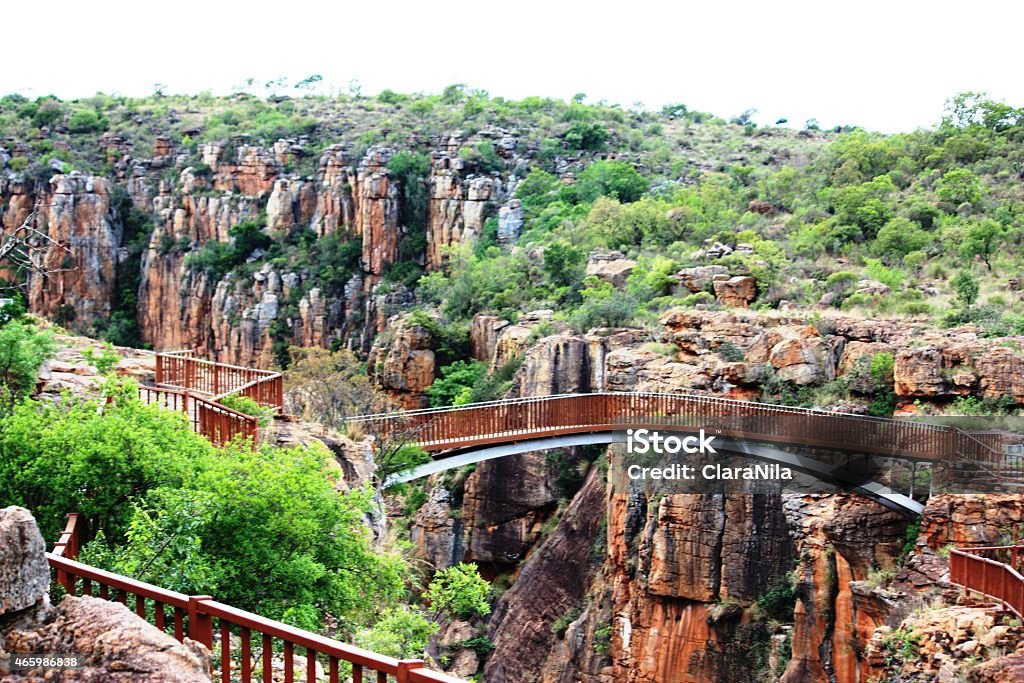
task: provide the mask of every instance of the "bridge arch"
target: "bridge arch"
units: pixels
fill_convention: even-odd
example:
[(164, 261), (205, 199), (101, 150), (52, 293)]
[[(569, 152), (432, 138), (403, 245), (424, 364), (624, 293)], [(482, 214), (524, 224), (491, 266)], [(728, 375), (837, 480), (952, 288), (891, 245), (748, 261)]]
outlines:
[[(878, 482), (867, 480), (842, 468), (837, 468), (815, 459), (768, 445), (730, 438), (715, 441), (716, 449), (724, 454), (745, 456), (762, 462), (781, 465), (830, 483), (837, 484), (877, 502), (905, 516), (916, 517), (923, 512), (924, 506), (910, 497), (889, 488)], [(391, 476), (384, 483), (385, 488), (464, 466), (527, 452), (590, 445), (608, 445), (627, 442), (625, 434), (620, 431), (602, 431), (580, 434), (571, 434), (473, 446), (447, 452), (442, 456), (408, 471)]]

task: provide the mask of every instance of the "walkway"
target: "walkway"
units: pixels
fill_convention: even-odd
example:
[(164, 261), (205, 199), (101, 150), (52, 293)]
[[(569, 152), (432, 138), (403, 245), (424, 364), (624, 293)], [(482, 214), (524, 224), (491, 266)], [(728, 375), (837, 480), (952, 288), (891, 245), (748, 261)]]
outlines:
[[(728, 399), (692, 393), (638, 393), (616, 392), (520, 398), (450, 407), (368, 415), (348, 419), (383, 442), (415, 444), (431, 453), (433, 461), (389, 478), (385, 485), (403, 482), (480, 461), (528, 451), (624, 441), (628, 428), (645, 428), (667, 432), (697, 433), (700, 429), (731, 445), (729, 452), (788, 467), (859, 492), (902, 513), (916, 517), (924, 507), (911, 496), (896, 491), (838, 464), (836, 455), (868, 455), (899, 459), (915, 463), (959, 463), (971, 470), (973, 483), (979, 475), (998, 483), (1019, 482), (1024, 473), (1020, 462), (1006, 460), (998, 433), (968, 433), (954, 427), (902, 419), (890, 419)], [(814, 453), (809, 457), (782, 449), (796, 445)]]
[(283, 376), (277, 372), (239, 367), (195, 358), (190, 350), (156, 354), (156, 387), (141, 386), (139, 391), (141, 400), (148, 404), (155, 403), (169, 409), (186, 413), (193, 430), (205, 436), (217, 446), (221, 446), (239, 436), (250, 438), (254, 449), (258, 441), (258, 418), (238, 412), (222, 404), (222, 400), (230, 396), (246, 396), (278, 413), (283, 412)]
[[(297, 672), (305, 672), (306, 683), (352, 681), (356, 683), (372, 680), (383, 683), (467, 683), (460, 679), (426, 668), (423, 661), (411, 659), (401, 660), (372, 652), (217, 602), (209, 596), (189, 596), (74, 561), (80, 546), (76, 514), (71, 514), (65, 531), (47, 558), (59, 584), (71, 595), (88, 595), (121, 602), (147, 621), (181, 641), (186, 637), (201, 643), (212, 651), (214, 681), (250, 683), (254, 681), (295, 683)], [(344, 675), (346, 666), (351, 672), (350, 677)]]

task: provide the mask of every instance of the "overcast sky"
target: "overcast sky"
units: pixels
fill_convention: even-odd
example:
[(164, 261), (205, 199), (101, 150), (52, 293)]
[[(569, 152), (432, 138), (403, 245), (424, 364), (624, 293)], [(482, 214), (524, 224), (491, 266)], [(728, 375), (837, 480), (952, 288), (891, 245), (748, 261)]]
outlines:
[(457, 81), (509, 98), (537, 95), (567, 99), (578, 92), (629, 107), (639, 102), (652, 109), (673, 101), (729, 118), (754, 107), (760, 124), (784, 117), (797, 126), (813, 116), (825, 127), (849, 123), (888, 132), (931, 126), (940, 120), (944, 100), (962, 90), (984, 91), (1015, 106), (1024, 106), (1024, 79), (1019, 74), (1019, 32), (1024, 9), (1007, 0), (937, 1), (787, 2), (632, 0), (611, 4), (559, 0), (400, 2), (232, 2), (181, 0), (171, 3), (50, 0), (46, 3), (7, 2), (2, 13), (0, 92), (76, 98), (100, 91), (142, 96), (153, 92), (155, 83), (165, 83), (167, 92), (228, 92), (251, 77), (259, 84), (284, 76), (293, 82), (321, 73), (326, 87), (344, 91), (356, 79), (366, 95), (388, 88), (401, 92), (436, 92)]

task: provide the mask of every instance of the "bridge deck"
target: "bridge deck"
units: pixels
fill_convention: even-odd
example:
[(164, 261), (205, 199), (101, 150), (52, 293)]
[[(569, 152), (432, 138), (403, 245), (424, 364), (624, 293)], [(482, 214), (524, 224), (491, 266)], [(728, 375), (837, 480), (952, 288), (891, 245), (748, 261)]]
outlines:
[(444, 408), (407, 411), (350, 418), (350, 422), (361, 424), (367, 431), (383, 436), (404, 438), (433, 453), (486, 445), (573, 434), (603, 432), (643, 427), (682, 431), (705, 429), (708, 433), (764, 441), (844, 449), (925, 461), (966, 460), (997, 465), (1004, 457), (994, 444), (950, 426), (748, 402), (695, 394), (629, 393), (621, 392), (522, 398)]

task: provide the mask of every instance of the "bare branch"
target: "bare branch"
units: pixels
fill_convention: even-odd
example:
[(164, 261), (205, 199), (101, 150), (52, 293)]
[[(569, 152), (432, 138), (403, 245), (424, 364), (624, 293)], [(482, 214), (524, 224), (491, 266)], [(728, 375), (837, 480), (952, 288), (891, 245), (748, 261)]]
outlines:
[(68, 247), (55, 240), (34, 225), (41, 205), (37, 202), (20, 226), (9, 232), (0, 233), (0, 269), (14, 271), (20, 280), (18, 284), (0, 288), (5, 289), (25, 288), (28, 283), (26, 272), (33, 272), (45, 278), (57, 273), (73, 270), (62, 266), (54, 268), (46, 265), (47, 257), (55, 250), (63, 253), (61, 263), (72, 253)]

